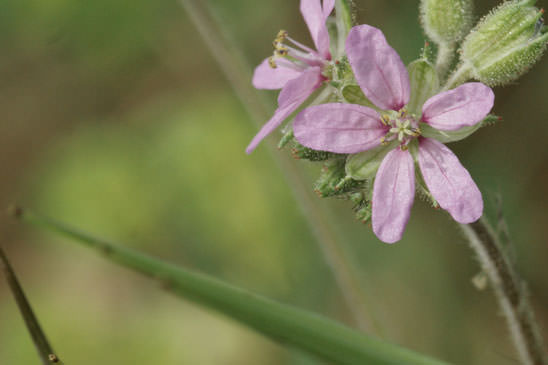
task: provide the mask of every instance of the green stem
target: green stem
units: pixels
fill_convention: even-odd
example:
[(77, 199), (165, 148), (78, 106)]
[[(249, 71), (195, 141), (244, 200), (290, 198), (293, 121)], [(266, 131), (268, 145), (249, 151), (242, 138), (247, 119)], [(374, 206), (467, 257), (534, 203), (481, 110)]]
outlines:
[(366, 335), (322, 316), (273, 301), (219, 281), (210, 277), (181, 268), (138, 252), (89, 235), (48, 218), (20, 210), (18, 217), (24, 221), (66, 237), (90, 248), (109, 260), (156, 280), (164, 288), (181, 297), (219, 312), (264, 334), (274, 340), (284, 344), (288, 344), (338, 364), (356, 365), (361, 364), (394, 364), (440, 365), (445, 363)]
[(472, 78), (471, 69), (467, 64), (461, 64), (453, 73), (449, 78), (442, 90), (443, 91), (450, 90), (462, 84)]
[(445, 80), (446, 75), (452, 63), (454, 58), (455, 48), (455, 43), (439, 43), (438, 46), (438, 52), (435, 67), (440, 81), (441, 80)]
[(347, 36), (350, 30), (355, 23), (355, 15), (353, 11), (354, 4), (353, 4), (352, 0), (336, 0), (335, 5), (336, 16), (337, 34), (338, 41), (337, 48), (337, 58), (342, 57), (345, 53), (345, 45)]
[(523, 364), (548, 365), (548, 358), (541, 334), (535, 319), (533, 311), (528, 299), (525, 283), (521, 280), (505, 250), (500, 243), (497, 234), (483, 217), (477, 222), (466, 225), (460, 225), (471, 247), (475, 251), (483, 270), (487, 275), (493, 288), (500, 307), (506, 319), (514, 345)]
[[(363, 293), (353, 267), (345, 256), (337, 239), (332, 217), (313, 194), (303, 172), (294, 162), (288, 154), (279, 153), (276, 145), (272, 140), (267, 138), (264, 142), (268, 146), (272, 157), (284, 175), (303, 214), (319, 245), (324, 258), (332, 271), (338, 286), (357, 326), (364, 331), (370, 330), (369, 323), (373, 323), (372, 316), (368, 315)], [(247, 111), (258, 128), (270, 118), (270, 110), (259, 96), (250, 83), (250, 69), (238, 50), (227, 36), (229, 34), (210, 13), (204, 1), (192, 0), (179, 0), (213, 56), (216, 60)]]
[(31, 306), (20, 284), (13, 269), (10, 264), (8, 259), (3, 250), (0, 247), (0, 269), (3, 271), (11, 291), (27, 327), (39, 356), (43, 365), (61, 364), (57, 356), (55, 355), (53, 350), (33, 311)]

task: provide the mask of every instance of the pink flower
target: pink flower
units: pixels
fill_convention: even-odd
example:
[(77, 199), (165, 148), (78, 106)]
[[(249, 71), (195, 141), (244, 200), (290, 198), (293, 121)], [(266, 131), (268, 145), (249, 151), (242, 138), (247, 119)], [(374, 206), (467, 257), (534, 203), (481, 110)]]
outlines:
[[(315, 50), (305, 46), (290, 38), (285, 31), (280, 31), (274, 42), (275, 50), (273, 56), (264, 60), (255, 70), (252, 82), (256, 89), (282, 89), (278, 98), (278, 107), (273, 116), (262, 128), (247, 147), (246, 152), (251, 153), (263, 139), (275, 129), (301, 105), (326, 79), (321, 73), (331, 58), (329, 37), (326, 25), (327, 18), (334, 8), (335, 0), (323, 0), (323, 7), (320, 0), (301, 0), (300, 10), (309, 29), (316, 48)], [(284, 40), (289, 44), (283, 44)]]
[[(415, 158), (425, 182), (432, 195), (443, 209), (447, 210), (454, 219), (461, 223), (469, 223), (478, 220), (483, 211), (482, 195), (468, 172), (460, 163), (457, 157), (444, 145), (436, 140), (422, 137), (418, 122), (422, 122), (442, 131), (451, 131), (474, 125), (484, 119), (493, 106), (494, 94), (490, 88), (480, 83), (466, 83), (452, 90), (440, 93), (427, 100), (422, 107), (422, 115), (418, 117), (407, 114), (404, 108), (410, 98), (410, 85), (408, 73), (398, 54), (387, 43), (382, 31), (367, 25), (360, 25), (351, 30), (346, 43), (347, 55), (358, 83), (364, 93), (382, 112), (359, 105), (335, 103), (315, 106), (303, 110), (294, 121), (294, 136), (301, 144), (313, 149), (348, 154), (352, 154), (382, 146), (393, 146), (383, 159), (375, 177), (372, 200), (372, 224), (374, 233), (384, 242), (391, 243), (400, 240), (408, 220), (415, 193)], [(409, 147), (416, 152), (412, 156)]]

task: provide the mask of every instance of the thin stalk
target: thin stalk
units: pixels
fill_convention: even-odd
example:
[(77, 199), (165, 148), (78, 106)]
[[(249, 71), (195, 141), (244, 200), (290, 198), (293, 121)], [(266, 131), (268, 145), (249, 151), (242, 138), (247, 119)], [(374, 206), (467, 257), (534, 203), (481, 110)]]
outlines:
[(512, 340), (522, 363), (528, 365), (548, 365), (547, 353), (529, 300), (525, 284), (518, 275), (507, 253), (501, 244), (496, 233), (483, 217), (477, 222), (466, 225), (460, 225), (471, 247), (475, 252), (480, 262), (482, 269), (487, 275), (494, 290), (497, 300), (507, 322)]
[(450, 76), (448, 80), (442, 90), (443, 91), (450, 90), (462, 84), (467, 81), (472, 77), (471, 70), (469, 66), (465, 64), (461, 64)]
[(61, 364), (60, 360), (55, 354), (49, 342), (36, 317), (28, 300), (4, 251), (0, 247), (0, 268), (3, 272), (21, 313), (39, 356), (43, 365)]
[[(288, 154), (278, 152), (276, 144), (269, 138), (262, 142), (268, 146), (271, 156), (283, 173), (304, 216), (319, 245), (324, 258), (331, 269), (337, 284), (350, 311), (357, 327), (365, 331), (371, 331), (369, 323), (373, 323), (367, 309), (361, 287), (353, 268), (337, 241), (337, 235), (329, 213), (321, 205), (312, 193), (308, 182), (303, 172), (294, 162)], [(227, 32), (209, 11), (204, 1), (192, 0), (180, 0), (181, 4), (186, 11), (207, 46), (257, 127), (261, 127), (270, 117), (270, 109), (251, 85), (250, 69), (238, 49), (227, 36)]]
[(335, 5), (336, 17), (337, 35), (338, 39), (337, 50), (337, 57), (342, 57), (345, 52), (345, 45), (347, 36), (352, 26), (356, 25), (355, 13), (352, 10), (354, 5), (352, 0), (336, 0)]
[(439, 43), (438, 46), (438, 52), (435, 66), (438, 76), (440, 80), (445, 80), (446, 75), (453, 61), (455, 52), (455, 43)]
[(445, 363), (361, 333), (334, 321), (316, 314), (286, 305), (277, 302), (230, 285), (205, 275), (181, 268), (131, 249), (92, 236), (45, 217), (27, 211), (19, 210), (18, 218), (36, 226), (53, 232), (88, 247), (105, 258), (151, 278), (156, 281), (165, 289), (176, 295), (221, 313), (283, 344), (295, 347), (337, 364), (357, 365), (362, 364), (378, 364), (441, 365)]

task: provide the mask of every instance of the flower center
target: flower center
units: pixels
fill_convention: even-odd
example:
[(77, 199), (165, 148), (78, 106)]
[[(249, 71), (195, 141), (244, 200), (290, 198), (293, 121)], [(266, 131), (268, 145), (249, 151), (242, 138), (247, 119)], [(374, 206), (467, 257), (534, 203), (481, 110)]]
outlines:
[(386, 145), (397, 139), (400, 144), (400, 148), (407, 149), (408, 145), (411, 140), (420, 136), (421, 132), (418, 126), (418, 123), (414, 117), (408, 114), (404, 107), (399, 111), (389, 111), (381, 115), (381, 122), (389, 129), (385, 136), (381, 138), (381, 144)]
[(310, 66), (324, 66), (327, 62), (316, 51), (296, 41), (289, 37), (288, 32), (284, 30), (280, 30), (273, 42), (274, 50), (273, 55), (269, 59), (269, 63), (272, 68), (283, 67), (295, 69), (299, 71), (302, 71)]

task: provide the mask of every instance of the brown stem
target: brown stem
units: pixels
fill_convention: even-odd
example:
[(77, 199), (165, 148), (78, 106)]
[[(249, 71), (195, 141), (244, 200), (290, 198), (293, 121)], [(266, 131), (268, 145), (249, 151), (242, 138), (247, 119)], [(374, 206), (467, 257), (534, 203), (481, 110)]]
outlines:
[(0, 270), (3, 272), (12, 293), (15, 299), (25, 323), (40, 357), (42, 364), (46, 365), (55, 364), (60, 364), (60, 360), (55, 354), (40, 325), (25, 294), (7, 257), (0, 246)]

